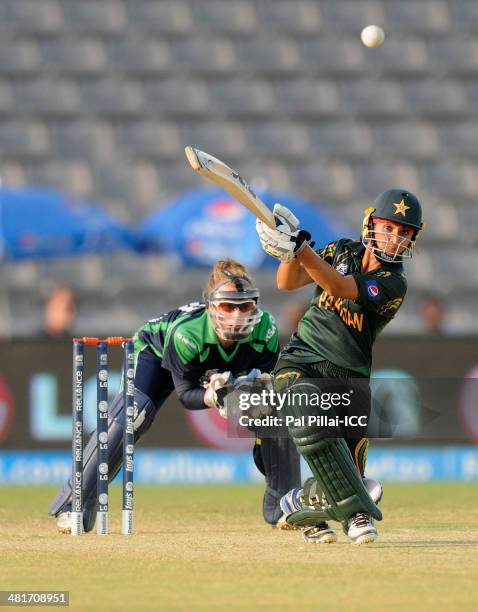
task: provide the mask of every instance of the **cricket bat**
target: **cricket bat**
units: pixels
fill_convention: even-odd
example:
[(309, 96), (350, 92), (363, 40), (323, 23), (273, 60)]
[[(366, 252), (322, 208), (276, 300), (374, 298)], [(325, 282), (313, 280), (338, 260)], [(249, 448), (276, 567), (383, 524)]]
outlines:
[(188, 146), (185, 149), (185, 153), (188, 160), (193, 169), (226, 191), (235, 199), (246, 207), (257, 217), (272, 229), (276, 228), (275, 220), (273, 214), (263, 201), (257, 196), (247, 182), (234, 170), (218, 159), (201, 150)]

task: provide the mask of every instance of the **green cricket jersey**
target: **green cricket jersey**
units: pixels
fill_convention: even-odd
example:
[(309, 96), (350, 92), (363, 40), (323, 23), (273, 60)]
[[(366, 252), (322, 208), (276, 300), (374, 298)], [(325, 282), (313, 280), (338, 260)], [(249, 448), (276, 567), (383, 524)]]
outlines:
[(164, 314), (156, 319), (150, 320), (138, 330), (134, 336), (134, 343), (136, 356), (142, 351), (152, 353), (161, 363), (161, 367), (171, 374), (179, 399), (190, 409), (204, 409), (203, 397), (205, 393), (200, 381), (208, 371), (230, 371), (234, 377), (246, 374), (252, 369), (256, 368), (263, 372), (271, 372), (276, 363), (279, 352), (278, 329), (272, 316), (265, 310), (260, 320), (246, 339), (235, 342), (233, 346), (227, 349), (222, 346), (211, 323), (204, 304), (197, 302), (193, 302)]
[(372, 360), (372, 346), (379, 333), (395, 315), (403, 301), (407, 287), (402, 264), (381, 262), (381, 267), (365, 274), (361, 272), (361, 263), (365, 248), (360, 242), (344, 238), (328, 245), (316, 253), (343, 275), (352, 275), (356, 281), (360, 296), (356, 301), (334, 297), (317, 285), (312, 301), (298, 325), (298, 329), (282, 352), (281, 357), (293, 362), (308, 363), (326, 360), (338, 366), (366, 376), (370, 375)]

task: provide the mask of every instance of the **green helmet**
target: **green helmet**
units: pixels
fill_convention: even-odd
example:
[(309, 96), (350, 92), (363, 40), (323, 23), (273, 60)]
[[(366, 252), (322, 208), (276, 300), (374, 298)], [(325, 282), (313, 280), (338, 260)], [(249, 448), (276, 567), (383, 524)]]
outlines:
[(418, 230), (422, 229), (422, 211), (420, 203), (417, 197), (413, 194), (403, 189), (388, 189), (380, 194), (376, 199), (374, 203), (374, 208), (373, 217), (385, 219), (409, 226), (413, 227)]
[[(373, 206), (364, 211), (365, 215), (363, 223), (362, 236), (362, 244), (368, 249), (378, 258), (388, 262), (400, 262), (405, 258), (410, 258), (412, 255), (412, 250), (419, 233), (426, 226), (422, 222), (422, 212), (421, 205), (417, 197), (413, 194), (405, 189), (393, 188), (382, 192), (376, 199)], [(397, 252), (393, 255), (387, 255), (383, 250), (379, 250), (376, 244), (376, 236), (373, 227), (373, 219), (383, 219), (402, 224), (416, 229), (409, 245), (402, 253)]]

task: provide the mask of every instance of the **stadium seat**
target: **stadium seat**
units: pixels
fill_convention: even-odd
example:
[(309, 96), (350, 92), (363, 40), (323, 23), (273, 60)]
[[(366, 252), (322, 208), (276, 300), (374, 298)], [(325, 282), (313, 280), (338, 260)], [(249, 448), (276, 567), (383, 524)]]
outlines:
[(279, 121), (277, 122), (261, 122), (259, 125), (255, 124), (250, 124), (245, 127), (247, 142), (247, 146), (246, 150), (251, 153), (268, 154), (272, 157), (281, 159), (296, 158), (306, 158), (310, 152), (309, 147), (308, 131), (304, 126), (297, 122), (289, 122)]
[(362, 197), (368, 197), (369, 201), (373, 201), (379, 193), (391, 186), (403, 187), (413, 192), (418, 192), (418, 177), (415, 166), (411, 162), (402, 160), (385, 160), (372, 163), (355, 163), (353, 167), (353, 171), (357, 189)]
[(135, 77), (148, 78), (160, 75), (167, 75), (172, 71), (171, 56), (169, 46), (166, 41), (146, 39), (141, 35), (118, 39), (113, 39), (106, 42), (106, 52), (111, 69), (130, 76)]
[(188, 73), (198, 76), (202, 75), (229, 74), (233, 72), (236, 68), (235, 63), (234, 50), (231, 42), (226, 39), (222, 39), (215, 37), (209, 39), (196, 36), (185, 38), (177, 39), (170, 42), (171, 61), (175, 71)]
[(3, 2), (0, 10), (1, 24), (2, 30), (8, 23), (8, 30), (17, 34), (52, 35), (60, 33), (63, 27), (61, 4), (56, 0), (44, 0), (40, 2), (37, 0), (16, 0), (13, 2)]
[(128, 28), (134, 28), (137, 32), (156, 33), (166, 35), (184, 35), (193, 31), (193, 19), (189, 8), (189, 4), (183, 0), (166, 1), (148, 0), (143, 0), (139, 2), (136, 0), (127, 0), (127, 14)]
[[(389, 122), (383, 123), (375, 123), (371, 128), (374, 152), (391, 157), (401, 157), (411, 159), (435, 159), (439, 157), (440, 153), (440, 145), (436, 127), (431, 123), (427, 122), (405, 121)], [(409, 146), (412, 141), (414, 146)]]
[(377, 80), (369, 78), (344, 80), (338, 84), (341, 105), (343, 110), (347, 115), (365, 117), (367, 116), (376, 119), (380, 117), (395, 117), (403, 115), (406, 105), (404, 95), (401, 87), (398, 82), (390, 80)]
[(290, 164), (288, 166), (289, 171), (292, 175), (292, 185), (297, 186), (296, 188), (300, 189), (302, 185), (307, 185), (312, 201), (316, 201), (328, 203), (334, 197), (348, 198), (353, 196), (354, 191), (353, 187), (354, 185), (349, 166), (339, 161), (333, 161), (319, 164), (315, 160), (304, 163)]
[(183, 155), (183, 149), (180, 132), (178, 127), (174, 122), (158, 121), (140, 121), (126, 122), (117, 127), (115, 135), (119, 146), (127, 152), (138, 157), (158, 160), (167, 159), (176, 160), (179, 156)]
[(467, 165), (459, 161), (441, 161), (437, 163), (424, 163), (419, 166), (420, 183), (422, 191), (428, 191), (433, 194), (455, 198), (459, 200), (462, 195), (467, 196), (474, 192), (473, 186), (476, 190), (476, 182), (470, 174), (474, 174)]
[(344, 121), (327, 121), (307, 126), (307, 130), (310, 141), (310, 153), (314, 155), (343, 158), (369, 158), (372, 152), (372, 145), (371, 130), (367, 124), (363, 123)]
[(469, 120), (464, 121), (448, 122), (437, 125), (437, 129), (441, 150), (449, 154), (464, 156), (476, 157), (478, 154), (476, 143), (478, 142), (478, 126), (475, 121)]
[(265, 2), (262, 0), (256, 0), (255, 5), (258, 21), (268, 31), (276, 33), (293, 34), (299, 36), (305, 36), (309, 35), (316, 36), (320, 30), (321, 24), (321, 8), (318, 3), (312, 0), (296, 0), (293, 2), (281, 0), (276, 0), (273, 2)]
[(369, 72), (379, 70), (389, 78), (391, 76), (412, 76), (427, 75), (430, 69), (428, 61), (427, 47), (424, 41), (418, 37), (410, 38), (407, 36), (392, 36), (378, 49), (364, 49), (365, 56), (364, 61)]
[(233, 2), (225, 2), (222, 0), (190, 0), (189, 6), (195, 25), (201, 32), (210, 32), (235, 35), (238, 34), (253, 33), (256, 28), (256, 14), (253, 1), (247, 0), (236, 0)]
[(311, 80), (300, 78), (292, 79), (278, 79), (272, 83), (273, 88), (274, 106), (272, 111), (292, 117), (300, 116), (309, 119), (324, 117), (337, 116), (341, 114), (341, 106), (337, 87), (333, 80)]
[(440, 75), (445, 74), (455, 78), (457, 75), (470, 76), (476, 76), (478, 73), (478, 44), (476, 40), (463, 38), (462, 39), (437, 37), (427, 41), (427, 50), (429, 58), (429, 62), (428, 69)]
[(91, 39), (71, 40), (65, 36), (61, 38), (47, 39), (39, 43), (42, 64), (45, 71), (51, 71), (65, 73), (72, 75), (92, 75), (101, 74), (104, 70), (106, 66), (106, 58), (103, 44), (99, 40)]
[(18, 77), (37, 74), (41, 64), (41, 60), (38, 46), (34, 40), (9, 40), (4, 37), (0, 43), (0, 55), (1, 59), (0, 66), (0, 76)]
[(122, 79), (116, 76), (112, 78), (91, 79), (79, 81), (79, 86), (83, 108), (88, 110), (89, 113), (103, 114), (112, 117), (137, 116), (142, 114), (144, 106), (143, 93), (143, 89), (139, 83), (135, 81)]
[(39, 76), (36, 78), (15, 81), (13, 86), (15, 97), (15, 104), (16, 112), (33, 112), (40, 117), (46, 117), (50, 116), (56, 118), (70, 116), (77, 114), (81, 105), (79, 97), (77, 84), (73, 79), (59, 78), (51, 78), (43, 76)]
[(274, 75), (296, 74), (300, 64), (300, 56), (298, 48), (293, 39), (274, 36), (269, 36), (265, 35), (261, 37), (243, 38), (236, 41), (234, 46), (236, 58), (236, 69), (246, 74), (248, 73)]
[(449, 18), (452, 31), (478, 32), (478, 5), (476, 2), (468, 0), (453, 0), (448, 3)]
[(31, 185), (50, 186), (64, 191), (73, 195), (83, 196), (92, 192), (92, 178), (91, 169), (85, 160), (73, 159), (69, 160), (59, 159), (50, 159), (49, 161), (36, 163), (25, 161), (24, 164), (26, 183)]
[(49, 151), (50, 141), (49, 143), (48, 132), (44, 123), (38, 121), (26, 120), (22, 121), (0, 121), (0, 150), (3, 157), (40, 158), (46, 157)]
[(335, 0), (326, 0), (319, 4), (322, 27), (323, 31), (356, 32), (367, 25), (372, 23), (383, 24), (384, 20), (383, 2), (375, 0), (341, 0), (338, 2)]
[(459, 116), (466, 112), (468, 103), (464, 86), (459, 80), (427, 79), (414, 80), (402, 83), (404, 103), (404, 110), (408, 113), (440, 118), (445, 117)]
[(175, 163), (163, 163), (158, 167), (159, 183), (160, 190), (164, 189), (167, 196), (166, 200), (175, 197), (183, 191), (197, 188), (201, 184), (195, 174), (182, 159), (177, 159)]
[(206, 151), (221, 159), (232, 160), (243, 157), (247, 150), (246, 146), (245, 125), (239, 122), (233, 122), (223, 121), (219, 122), (209, 121), (193, 121), (189, 122), (183, 122), (179, 124), (182, 145), (191, 144), (198, 148)]
[(394, 29), (400, 32), (412, 32), (428, 34), (445, 33), (450, 26), (448, 8), (454, 1), (448, 2), (445, 0), (421, 0), (418, 2), (415, 0), (401, 0), (400, 2), (388, 1), (383, 4), (385, 12), (385, 23), (393, 24)]
[(250, 80), (235, 78), (231, 79), (217, 79), (209, 81), (209, 91), (211, 98), (211, 104), (208, 111), (214, 113), (218, 112), (226, 116), (233, 117), (258, 117), (256, 116), (268, 117), (273, 112), (274, 104), (273, 92), (270, 85), (267, 81), (258, 79)]
[(111, 159), (114, 155), (114, 140), (112, 128), (104, 122), (94, 121), (90, 120), (80, 120), (68, 122), (50, 122), (49, 125), (50, 136), (53, 149), (64, 159), (71, 159), (98, 160)]
[(101, 0), (101, 2), (94, 0), (82, 0), (79, 2), (72, 0), (64, 3), (64, 29), (67, 31), (72, 31), (76, 33), (99, 33), (105, 36), (117, 35), (124, 31), (127, 24), (127, 16), (124, 7), (124, 3), (119, 0)]
[(174, 78), (170, 77), (163, 79), (159, 79), (149, 80), (144, 83), (143, 92), (145, 99), (145, 105), (144, 112), (151, 116), (155, 116), (159, 113), (165, 117), (179, 117), (183, 118), (207, 116), (211, 111), (211, 105), (208, 94), (208, 88), (205, 82), (196, 79), (181, 77)]
[(326, 33), (325, 35), (314, 38), (306, 38), (299, 44), (300, 52), (300, 63), (303, 70), (311, 71), (318, 74), (319, 76), (332, 75), (339, 77), (350, 74), (361, 74), (364, 70), (364, 48), (358, 37), (351, 39), (347, 39), (340, 37), (335, 37), (330, 33)]

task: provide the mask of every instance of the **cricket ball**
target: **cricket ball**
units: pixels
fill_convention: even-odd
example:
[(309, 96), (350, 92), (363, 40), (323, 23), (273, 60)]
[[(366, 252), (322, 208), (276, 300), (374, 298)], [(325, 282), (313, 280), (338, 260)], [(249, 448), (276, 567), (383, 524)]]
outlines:
[(384, 32), (382, 28), (376, 25), (369, 25), (362, 30), (361, 35), (361, 39), (363, 43), (366, 47), (373, 48), (380, 46), (384, 42), (385, 36)]

